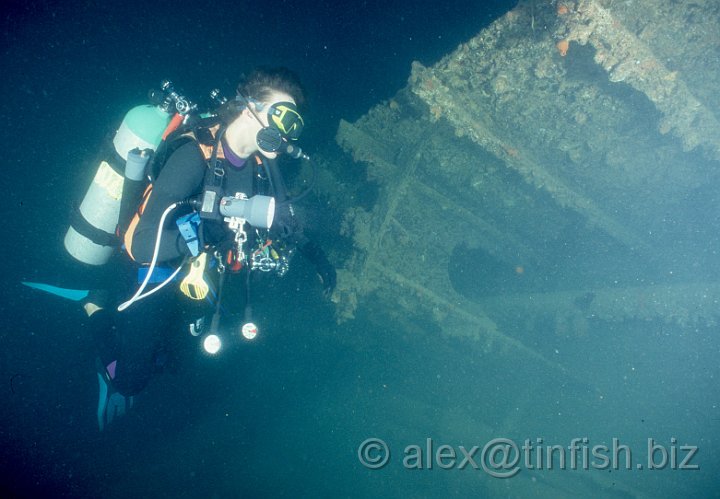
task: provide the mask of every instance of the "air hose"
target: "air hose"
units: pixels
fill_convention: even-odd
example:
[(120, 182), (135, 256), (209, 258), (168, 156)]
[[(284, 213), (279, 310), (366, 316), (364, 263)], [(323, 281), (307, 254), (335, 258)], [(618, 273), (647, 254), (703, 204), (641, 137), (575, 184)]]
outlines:
[(182, 268), (185, 262), (185, 259), (178, 268), (164, 281), (156, 287), (145, 293), (143, 293), (149, 282), (157, 263), (162, 235), (162, 229), (164, 226), (165, 220), (171, 211), (182, 205), (188, 204), (191, 201), (181, 201), (172, 204), (165, 209), (160, 219), (153, 255), (149, 268), (143, 281), (134, 295), (127, 301), (119, 305), (117, 310), (122, 312), (134, 303), (152, 294), (161, 289), (175, 278)]

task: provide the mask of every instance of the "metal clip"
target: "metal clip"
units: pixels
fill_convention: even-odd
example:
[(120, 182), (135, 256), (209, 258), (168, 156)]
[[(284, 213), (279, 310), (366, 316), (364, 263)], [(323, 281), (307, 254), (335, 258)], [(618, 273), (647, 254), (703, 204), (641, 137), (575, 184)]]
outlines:
[(215, 257), (217, 264), (217, 269), (218, 273), (222, 274), (226, 272), (226, 268), (223, 262), (222, 255), (219, 251), (216, 250), (213, 255)]

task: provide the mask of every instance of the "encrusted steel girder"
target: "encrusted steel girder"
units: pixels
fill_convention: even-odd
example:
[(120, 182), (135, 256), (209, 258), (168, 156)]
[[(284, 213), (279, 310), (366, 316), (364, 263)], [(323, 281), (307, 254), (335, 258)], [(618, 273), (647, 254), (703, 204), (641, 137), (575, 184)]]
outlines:
[[(675, 256), (657, 251), (656, 233), (663, 231), (664, 217), (713, 176), (720, 156), (719, 97), (708, 88), (718, 85), (720, 61), (691, 53), (693, 41), (707, 54), (720, 52), (719, 6), (711, 2), (697, 2), (684, 11), (668, 0), (638, 2), (581, 0), (524, 2), (430, 68), (414, 63), (408, 86), (390, 100), (375, 107), (355, 123), (341, 122), (336, 140), (354, 159), (367, 165), (367, 179), (377, 187), (378, 196), (371, 208), (348, 207), (343, 232), (353, 239), (354, 250), (338, 281), (338, 319), (350, 319), (362, 301), (370, 298), (393, 304), (389, 313), (425, 314), (432, 329), (476, 339), (487, 349), (508, 348), (564, 371), (521, 342), (516, 332), (506, 327), (508, 317), (555, 316), (558, 329), (586, 329), (589, 317), (612, 322), (630, 319), (659, 320), (685, 327), (715, 324), (719, 290), (711, 282), (634, 287), (594, 283), (572, 292), (531, 291), (488, 298), (466, 296), (454, 286), (450, 275), (454, 251), (461, 247), (476, 249), (522, 274), (524, 268), (557, 269), (570, 273), (592, 265), (597, 274), (610, 273), (623, 261), (634, 271), (635, 258), (661, 266)], [(555, 261), (564, 238), (594, 242), (581, 253), (566, 253), (564, 262)], [(678, 49), (668, 39), (668, 27), (686, 26)]]

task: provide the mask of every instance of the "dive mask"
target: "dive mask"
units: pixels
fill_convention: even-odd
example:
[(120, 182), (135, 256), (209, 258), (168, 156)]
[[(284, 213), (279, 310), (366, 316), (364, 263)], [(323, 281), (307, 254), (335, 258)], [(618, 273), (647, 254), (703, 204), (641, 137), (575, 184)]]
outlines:
[(297, 140), (302, 132), (304, 125), (304, 121), (294, 104), (290, 102), (278, 102), (269, 107), (267, 114), (268, 118), (268, 123), (279, 130), (283, 137), (289, 140)]
[[(261, 150), (272, 153), (278, 151), (283, 152), (289, 146), (287, 141), (296, 141), (299, 137), (304, 126), (304, 121), (297, 109), (296, 105), (291, 102), (284, 101), (278, 102), (268, 107), (267, 112), (268, 126), (263, 125), (257, 113), (262, 112), (268, 105), (255, 99), (249, 98), (246, 101), (254, 103), (255, 109), (250, 108), (251, 112), (262, 126), (258, 132), (256, 140)], [(237, 99), (244, 99), (241, 95)]]

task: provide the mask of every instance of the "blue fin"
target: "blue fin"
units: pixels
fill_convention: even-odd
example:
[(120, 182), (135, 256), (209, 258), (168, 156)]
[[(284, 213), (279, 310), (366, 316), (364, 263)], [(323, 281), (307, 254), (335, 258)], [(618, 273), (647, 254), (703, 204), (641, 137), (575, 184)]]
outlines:
[(22, 284), (34, 289), (37, 289), (67, 299), (74, 301), (80, 301), (87, 297), (89, 293), (89, 290), (82, 290), (62, 288), (47, 284), (23, 281)]
[(134, 401), (134, 396), (126, 397), (114, 391), (108, 379), (102, 374), (98, 372), (99, 395), (97, 414), (99, 429), (102, 432), (112, 421), (125, 415), (127, 411), (133, 407)]
[(97, 418), (100, 431), (103, 431), (105, 426), (105, 415), (107, 408), (108, 391), (109, 391), (108, 385), (102, 374), (97, 373), (99, 386), (99, 399), (97, 411)]

